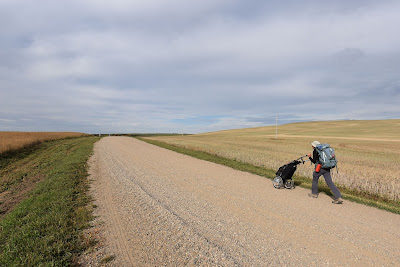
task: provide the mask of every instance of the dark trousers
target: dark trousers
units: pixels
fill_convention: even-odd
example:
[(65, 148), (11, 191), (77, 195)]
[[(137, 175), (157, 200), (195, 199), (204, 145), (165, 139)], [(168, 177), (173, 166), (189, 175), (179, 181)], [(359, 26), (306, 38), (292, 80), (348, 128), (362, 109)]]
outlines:
[(325, 181), (331, 190), (335, 198), (343, 197), (342, 196), (340, 192), (333, 182), (331, 177), (330, 170), (326, 170), (321, 168), (322, 169), (318, 172), (314, 171), (313, 173), (312, 192), (313, 194), (317, 195), (318, 193), (318, 181), (320, 176), (323, 175)]

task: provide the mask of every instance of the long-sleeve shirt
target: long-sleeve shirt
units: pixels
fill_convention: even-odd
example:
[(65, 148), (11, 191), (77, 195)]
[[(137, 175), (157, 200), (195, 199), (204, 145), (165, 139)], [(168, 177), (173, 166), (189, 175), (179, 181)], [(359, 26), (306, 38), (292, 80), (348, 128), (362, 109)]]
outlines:
[(315, 164), (318, 162), (319, 156), (317, 150), (314, 148), (312, 157), (309, 157), (310, 161)]

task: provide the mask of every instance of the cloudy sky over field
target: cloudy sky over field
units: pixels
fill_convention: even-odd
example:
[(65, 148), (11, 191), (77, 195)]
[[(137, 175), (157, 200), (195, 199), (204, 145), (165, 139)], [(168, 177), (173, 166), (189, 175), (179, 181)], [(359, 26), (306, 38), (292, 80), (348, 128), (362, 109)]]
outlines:
[(275, 123), (275, 114), (278, 114), (280, 124), (298, 121), (352, 119), (383, 119), (400, 118), (400, 1), (350, 1), (305, 1), (173, 0), (112, 1), (100, 0), (36, 1), (0, 0), (0, 131), (77, 131), (90, 133), (129, 132), (183, 132), (194, 133), (226, 129), (271, 125)]

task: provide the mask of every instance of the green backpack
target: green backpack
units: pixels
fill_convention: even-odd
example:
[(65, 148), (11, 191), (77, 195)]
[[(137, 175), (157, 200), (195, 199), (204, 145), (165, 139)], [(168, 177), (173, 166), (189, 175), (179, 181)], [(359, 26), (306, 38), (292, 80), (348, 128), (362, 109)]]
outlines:
[(337, 161), (335, 157), (335, 152), (333, 148), (331, 148), (329, 144), (320, 144), (316, 146), (317, 153), (318, 152), (319, 157), (318, 161), (320, 165), (321, 163), (321, 168), (327, 169), (331, 169), (337, 167)]

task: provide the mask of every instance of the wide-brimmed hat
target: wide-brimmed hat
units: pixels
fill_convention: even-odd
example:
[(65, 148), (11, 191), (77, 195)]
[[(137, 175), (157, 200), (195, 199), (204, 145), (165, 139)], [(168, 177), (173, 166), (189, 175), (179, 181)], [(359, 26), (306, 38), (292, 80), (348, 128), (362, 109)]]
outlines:
[(315, 147), (321, 143), (319, 141), (315, 141), (311, 143), (313, 147)]

